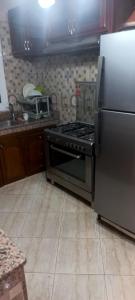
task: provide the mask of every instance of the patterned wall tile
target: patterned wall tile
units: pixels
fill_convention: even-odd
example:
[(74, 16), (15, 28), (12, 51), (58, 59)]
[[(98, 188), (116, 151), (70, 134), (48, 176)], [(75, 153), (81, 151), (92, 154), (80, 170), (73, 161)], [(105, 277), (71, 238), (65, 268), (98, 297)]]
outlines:
[[(14, 58), (12, 54), (10, 36), (8, 23), (4, 22), (0, 22), (0, 35), (2, 46), (4, 62), (5, 73), (8, 95), (14, 94), (19, 98), (22, 94), (22, 88), (27, 82), (31, 82), (36, 85), (40, 84), (44, 85), (47, 94), (53, 95), (53, 107), (59, 111), (60, 111), (60, 117), (62, 121), (74, 121), (76, 118), (77, 110), (76, 106), (72, 101), (73, 96), (76, 95), (76, 81), (96, 81), (97, 71), (97, 55), (91, 54), (91, 53), (76, 55), (59, 55), (41, 58), (42, 59), (37, 59), (31, 62), (20, 59)], [(90, 117), (94, 110), (91, 110)]]
[[(49, 57), (43, 61), (43, 60), (36, 62), (37, 66), (37, 70), (45, 69), (42, 72), (42, 79), (43, 79), (42, 83), (46, 88), (48, 94), (53, 93), (57, 95), (57, 108), (60, 112), (61, 120), (66, 121), (74, 121), (76, 118), (76, 112), (77, 114), (76, 106), (72, 102), (72, 97), (76, 95), (76, 82), (79, 81), (79, 82), (84, 81), (88, 82), (92, 81), (96, 82), (97, 72), (97, 62), (98, 56), (90, 53), (89, 54), (73, 55), (60, 55)], [(88, 99), (89, 99), (90, 106), (92, 102), (92, 107), (91, 107), (89, 116), (93, 118), (93, 103), (92, 96), (95, 100), (95, 94), (90, 94)], [(84, 107), (85, 105), (85, 99), (83, 99)], [(87, 90), (87, 86), (85, 84), (86, 88)], [(87, 118), (88, 120), (88, 115)]]
[(1, 40), (4, 63), (5, 75), (8, 94), (8, 95), (13, 94), (19, 97), (22, 95), (22, 89), (25, 83), (30, 81), (34, 83), (35, 85), (37, 82), (37, 72), (34, 65), (30, 62), (19, 59), (14, 58), (12, 54), (10, 36), (9, 27), (7, 22), (0, 22), (0, 36)]

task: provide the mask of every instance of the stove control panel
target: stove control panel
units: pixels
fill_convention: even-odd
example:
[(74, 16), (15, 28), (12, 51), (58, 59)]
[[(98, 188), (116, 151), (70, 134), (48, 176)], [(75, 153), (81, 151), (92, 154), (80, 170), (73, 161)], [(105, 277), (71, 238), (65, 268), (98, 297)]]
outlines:
[(69, 149), (72, 151), (83, 154), (90, 156), (93, 154), (94, 148), (93, 143), (89, 142), (85, 143), (87, 142), (80, 141), (82, 142), (77, 141), (77, 143), (75, 140), (71, 140), (71, 138), (67, 139), (68, 138), (63, 138), (56, 135), (47, 134), (47, 139), (49, 143), (55, 144), (61, 146), (62, 148)]
[(85, 152), (85, 147), (81, 145), (70, 142), (65, 142), (64, 145), (65, 147), (76, 150), (76, 151), (83, 152), (81, 153)]

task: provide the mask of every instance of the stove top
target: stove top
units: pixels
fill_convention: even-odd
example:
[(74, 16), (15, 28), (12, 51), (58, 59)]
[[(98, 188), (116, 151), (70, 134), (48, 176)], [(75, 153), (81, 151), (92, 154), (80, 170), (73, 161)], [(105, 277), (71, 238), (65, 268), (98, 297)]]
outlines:
[(62, 134), (73, 137), (85, 140), (91, 140), (92, 134), (94, 134), (94, 125), (91, 125), (86, 123), (76, 122), (71, 122), (73, 123), (68, 123), (60, 125), (55, 128), (52, 129), (53, 131), (57, 133)]
[(94, 134), (94, 125), (88, 124), (89, 123), (76, 122), (72, 122), (64, 124), (48, 129), (45, 130), (45, 132), (47, 139), (49, 143), (55, 144), (60, 147), (72, 150), (73, 151), (77, 151), (82, 154), (86, 154), (89, 156), (93, 155), (95, 139)]

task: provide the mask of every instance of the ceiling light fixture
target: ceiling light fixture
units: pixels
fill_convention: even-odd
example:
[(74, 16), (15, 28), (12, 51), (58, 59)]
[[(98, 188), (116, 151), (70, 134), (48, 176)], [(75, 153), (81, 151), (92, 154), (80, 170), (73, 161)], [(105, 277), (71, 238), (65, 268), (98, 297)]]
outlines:
[(55, 4), (55, 0), (38, 0), (39, 5), (43, 8), (48, 8)]

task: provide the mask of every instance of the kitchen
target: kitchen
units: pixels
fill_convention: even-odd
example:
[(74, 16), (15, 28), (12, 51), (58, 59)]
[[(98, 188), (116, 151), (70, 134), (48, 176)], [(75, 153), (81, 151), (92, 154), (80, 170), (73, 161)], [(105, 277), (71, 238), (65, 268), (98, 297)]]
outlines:
[(134, 261), (135, 253), (134, 234), (135, 230), (134, 215), (134, 85), (134, 38), (134, 1), (119, 1), (119, 4), (112, 0), (93, 1), (83, 0), (69, 2), (42, 0), (28, 3), (23, 0), (17, 1), (1, 1), (0, 22), (0, 38), (1, 42), (0, 59), (0, 91), (1, 95), (0, 110), (0, 254), (0, 299), (54, 299), (98, 299), (109, 300), (114, 299), (130, 300), (134, 299), (135, 272)]

